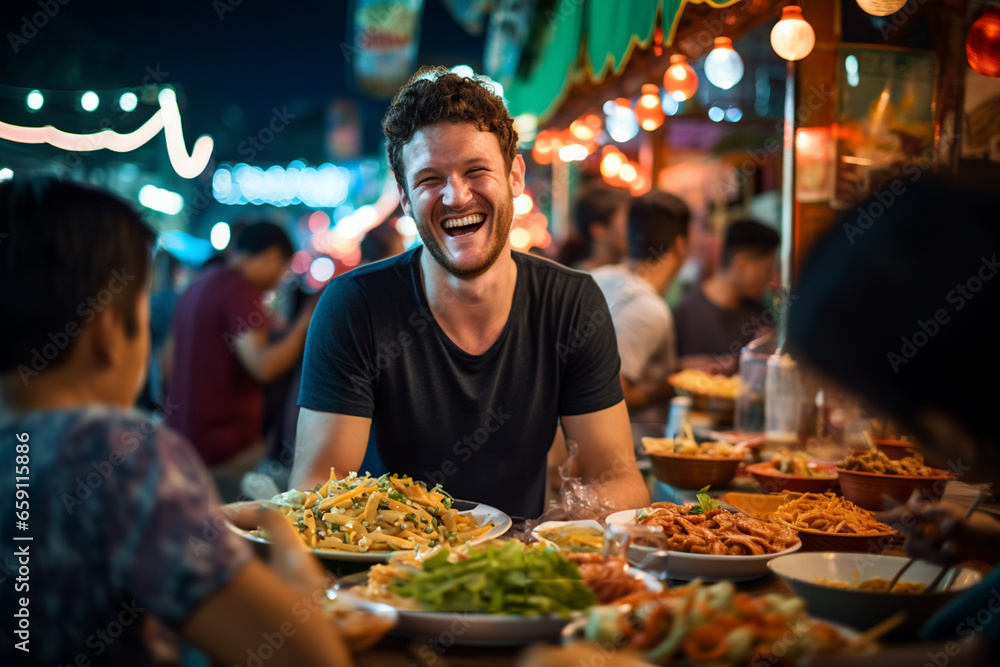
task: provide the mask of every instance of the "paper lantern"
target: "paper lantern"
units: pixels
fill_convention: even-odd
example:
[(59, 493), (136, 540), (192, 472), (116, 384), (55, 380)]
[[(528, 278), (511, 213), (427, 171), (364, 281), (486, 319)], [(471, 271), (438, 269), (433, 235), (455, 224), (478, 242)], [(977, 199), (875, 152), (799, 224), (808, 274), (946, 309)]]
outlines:
[(664, 88), (676, 101), (684, 101), (691, 98), (698, 88), (698, 77), (686, 58), (683, 54), (672, 54), (670, 60), (670, 65), (665, 72), (663, 80)]
[(969, 64), (975, 71), (986, 76), (995, 77), (1000, 77), (1000, 6), (988, 6), (981, 17), (973, 23), (968, 34), (966, 44), (966, 53)]
[(861, 9), (871, 15), (878, 16), (886, 16), (895, 13), (905, 5), (907, 0), (856, 0)]
[(641, 128), (648, 131), (654, 130), (660, 127), (665, 120), (666, 116), (661, 106), (661, 102), (659, 96), (659, 88), (654, 84), (646, 84), (641, 87), (642, 94), (636, 102), (634, 110), (636, 118)]
[(732, 46), (732, 39), (723, 36), (715, 38), (714, 49), (705, 57), (704, 68), (706, 78), (718, 88), (726, 90), (731, 88), (742, 79), (744, 72), (744, 65), (742, 59)]
[(802, 16), (802, 9), (797, 6), (785, 6), (783, 10), (782, 17), (771, 31), (771, 41), (772, 47), (777, 54), (786, 60), (793, 61), (801, 60), (811, 52), (815, 45), (815, 34), (812, 27)]
[(532, 159), (539, 165), (546, 165), (551, 164), (554, 155), (563, 145), (559, 135), (559, 131), (551, 128), (546, 128), (537, 133), (531, 152)]

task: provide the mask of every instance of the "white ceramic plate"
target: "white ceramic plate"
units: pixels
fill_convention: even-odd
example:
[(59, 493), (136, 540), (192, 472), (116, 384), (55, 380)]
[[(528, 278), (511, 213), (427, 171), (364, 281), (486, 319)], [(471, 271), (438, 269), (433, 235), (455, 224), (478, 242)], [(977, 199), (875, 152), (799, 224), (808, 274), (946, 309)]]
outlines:
[[(500, 537), (508, 531), (513, 523), (510, 517), (501, 511), (488, 505), (455, 499), (453, 506), (463, 514), (472, 516), (480, 526), (491, 521), (495, 525), (481, 536), (471, 541), (472, 544), (477, 544)], [(311, 549), (318, 558), (328, 560), (363, 563), (377, 563), (386, 561), (394, 551), (357, 553), (353, 552), (343, 552), (330, 549)], [(271, 544), (268, 540), (253, 534), (248, 530), (236, 526), (227, 520), (227, 526), (234, 532), (247, 540), (261, 544)], [(262, 501), (245, 501), (230, 504), (223, 507), (233, 509), (248, 505), (259, 505)]]
[[(640, 546), (630, 546), (629, 551), (629, 560), (634, 562), (650, 559), (657, 569), (665, 569), (672, 580), (692, 580), (697, 578), (707, 582), (712, 582), (726, 580), (735, 582), (755, 580), (768, 574), (767, 564), (772, 559), (798, 551), (802, 546), (801, 541), (792, 547), (778, 553), (761, 555), (719, 555), (697, 554), (671, 551), (661, 555), (652, 556), (654, 549)], [(606, 517), (605, 522), (610, 525), (631, 525), (636, 523), (635, 519), (638, 509), (618, 511)]]
[[(399, 620), (389, 634), (436, 643), (445, 648), (452, 645), (489, 646), (516, 646), (545, 641), (558, 641), (564, 627), (575, 620), (586, 619), (586, 611), (575, 612), (569, 617), (548, 616), (532, 617), (461, 612), (436, 612), (396, 608)], [(364, 571), (345, 576), (338, 580), (338, 597), (345, 597), (353, 608), (364, 609), (382, 607), (386, 604), (368, 600), (351, 592), (352, 588), (366, 585), (368, 573)], [(647, 587), (654, 591), (663, 590), (663, 585), (651, 576), (642, 575)]]

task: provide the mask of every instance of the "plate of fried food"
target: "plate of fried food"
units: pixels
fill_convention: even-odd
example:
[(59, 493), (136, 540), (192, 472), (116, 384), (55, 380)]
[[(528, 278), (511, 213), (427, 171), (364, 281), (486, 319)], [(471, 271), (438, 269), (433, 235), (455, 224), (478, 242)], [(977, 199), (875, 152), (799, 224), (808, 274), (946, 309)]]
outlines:
[[(560, 631), (573, 618), (599, 601), (613, 602), (623, 595), (647, 589), (645, 581), (622, 574), (614, 587), (605, 587), (601, 596), (589, 585), (591, 581), (610, 582), (606, 569), (625, 572), (622, 567), (595, 561), (589, 569), (578, 564), (555, 546), (539, 543), (528, 546), (517, 540), (490, 542), (451, 549), (443, 546), (429, 552), (397, 554), (385, 564), (374, 565), (370, 570), (345, 577), (340, 580), (338, 595), (346, 595), (363, 609), (366, 603), (389, 605), (397, 610), (400, 619), (392, 634), (412, 638), (438, 640), (447, 633), (450, 643), (470, 645), (518, 645), (558, 638)], [(575, 555), (601, 558), (598, 554), (580, 554)]]
[(889, 592), (888, 586), (894, 576), (908, 561), (907, 557), (820, 552), (816, 553), (799, 553), (775, 559), (767, 566), (791, 587), (795, 594), (804, 599), (813, 613), (826, 619), (861, 629), (875, 625), (905, 609), (908, 615), (899, 627), (889, 633), (887, 637), (913, 637), (920, 626), (954, 597), (979, 582), (982, 575), (969, 567), (956, 567), (951, 569), (933, 591), (926, 591), (927, 586), (941, 573), (941, 565), (915, 560)]
[(663, 483), (680, 488), (699, 489), (705, 486), (723, 487), (734, 478), (747, 449), (724, 440), (697, 443), (689, 424), (684, 423), (683, 433), (673, 438), (641, 437), (644, 450), (649, 457), (654, 476)]
[(802, 541), (804, 551), (835, 551), (879, 553), (898, 535), (893, 528), (876, 520), (873, 513), (832, 492), (820, 493), (790, 493), (766, 496), (757, 494), (729, 493), (722, 497), (723, 502), (755, 516), (793, 529)]
[(885, 453), (878, 450), (855, 451), (836, 465), (843, 495), (860, 506), (868, 509), (879, 510), (883, 508), (882, 495), (887, 495), (901, 503), (905, 503), (914, 491), (919, 491), (926, 500), (933, 501), (940, 500), (948, 482), (956, 478), (952, 473), (925, 465), (922, 454), (917, 452), (897, 460), (890, 459)]
[(387, 474), (377, 477), (352, 473), (338, 479), (332, 470), (330, 481), (312, 490), (292, 490), (277, 495), (268, 502), (249, 501), (226, 505), (227, 515), (241, 518), (228, 527), (246, 539), (258, 543), (270, 543), (267, 532), (259, 526), (246, 523), (244, 507), (262, 505), (281, 511), (314, 554), (323, 559), (369, 563), (383, 562), (394, 552), (432, 549), (439, 545), (476, 544), (502, 536), (513, 525), (510, 517), (494, 507), (453, 498), (438, 485), (431, 489), (405, 475)]
[(739, 377), (714, 374), (698, 369), (685, 369), (668, 377), (668, 382), (681, 394), (691, 397), (693, 409), (708, 413), (716, 422), (731, 423), (734, 417), (735, 401), (739, 387)]
[(811, 618), (802, 599), (777, 592), (759, 596), (736, 591), (732, 582), (709, 584), (694, 582), (660, 592), (637, 593), (613, 606), (596, 606), (585, 617), (573, 622), (563, 632), (564, 643), (591, 642), (603, 646), (612, 646), (645, 663), (656, 665), (723, 665), (794, 664), (806, 654), (872, 652), (874, 645), (855, 643), (857, 632)]
[(663, 502), (653, 503), (650, 507), (616, 512), (605, 518), (608, 525), (634, 525), (661, 528), (666, 539), (654, 547), (645, 547), (640, 543), (628, 549), (629, 559), (651, 571), (664, 571), (671, 579), (688, 580), (699, 578), (706, 581), (749, 581), (766, 575), (768, 561), (780, 554), (792, 553), (803, 545), (793, 529), (740, 513), (733, 513), (723, 509), (703, 491), (698, 494), (699, 505), (679, 505)]
[(836, 488), (838, 484), (838, 477), (835, 464), (815, 461), (806, 452), (786, 450), (781, 451), (769, 461), (748, 465), (746, 469), (768, 493), (801, 492), (816, 492), (821, 493)]

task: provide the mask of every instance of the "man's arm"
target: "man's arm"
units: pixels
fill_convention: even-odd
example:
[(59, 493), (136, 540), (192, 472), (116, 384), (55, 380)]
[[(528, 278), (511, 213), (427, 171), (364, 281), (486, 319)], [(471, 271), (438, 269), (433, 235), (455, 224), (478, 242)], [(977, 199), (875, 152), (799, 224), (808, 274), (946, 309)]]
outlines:
[(359, 469), (365, 457), (372, 419), (367, 418), (312, 410), (304, 407), (299, 410), (294, 460), (289, 482), (290, 488), (307, 489), (329, 480), (330, 468), (335, 468), (339, 477)]
[(582, 479), (607, 503), (609, 512), (646, 506), (650, 500), (646, 484), (637, 467), (625, 401), (620, 402), (610, 408), (587, 414), (561, 417), (566, 439), (578, 443), (577, 465)]
[(248, 332), (237, 339), (235, 345), (236, 354), (243, 367), (259, 382), (263, 384), (270, 382), (292, 367), (302, 354), (313, 308), (306, 308), (295, 321), (290, 331), (282, 339), (269, 344), (267, 327), (263, 327)]

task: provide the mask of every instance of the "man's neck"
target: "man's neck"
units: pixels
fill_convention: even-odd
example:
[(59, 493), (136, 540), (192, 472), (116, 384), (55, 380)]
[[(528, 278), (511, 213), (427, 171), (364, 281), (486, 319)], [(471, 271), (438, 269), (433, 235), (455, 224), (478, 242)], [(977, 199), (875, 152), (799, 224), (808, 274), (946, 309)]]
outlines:
[(506, 324), (511, 308), (517, 277), (517, 267), (509, 249), (504, 251), (492, 266), (483, 274), (469, 278), (454, 276), (441, 267), (428, 252), (422, 251), (420, 261), (422, 284), (431, 312), (441, 327), (453, 342), (468, 353), (475, 354), (485, 352), (496, 341)]
[(674, 255), (668, 254), (656, 259), (649, 259), (629, 264), (630, 270), (639, 278), (648, 284), (657, 294), (662, 295), (680, 270), (680, 264)]
[(15, 372), (6, 374), (0, 382), (0, 412), (7, 413), (74, 408), (97, 404), (102, 402), (91, 384), (84, 380), (70, 368), (62, 366), (56, 368), (43, 370), (38, 376), (29, 378), (28, 384)]
[(722, 270), (708, 278), (702, 285), (702, 290), (708, 301), (721, 308), (727, 310), (736, 310), (740, 302), (740, 296), (735, 286), (731, 277), (726, 270)]

